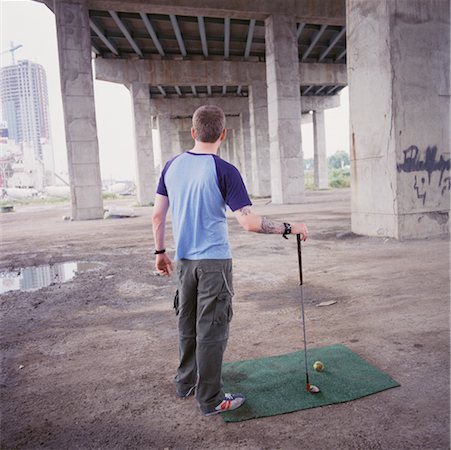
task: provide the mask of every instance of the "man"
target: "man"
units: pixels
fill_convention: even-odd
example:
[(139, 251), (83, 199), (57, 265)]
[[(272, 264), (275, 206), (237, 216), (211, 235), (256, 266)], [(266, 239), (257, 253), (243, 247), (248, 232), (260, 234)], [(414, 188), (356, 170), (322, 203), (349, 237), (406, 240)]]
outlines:
[(170, 275), (173, 269), (172, 262), (165, 252), (165, 227), (167, 211), (171, 208), (173, 232), (176, 250), (179, 302), (178, 306), (179, 354), (180, 362), (175, 379), (177, 397), (185, 398), (195, 392), (201, 411), (207, 416), (238, 408), (246, 401), (243, 395), (224, 393), (221, 374), (223, 356), (228, 338), (229, 324), (232, 317), (232, 299), (233, 293), (231, 253), (228, 238), (226, 215), (226, 204), (233, 211), (238, 221), (246, 231), (286, 235), (291, 233), (300, 234), (303, 240), (308, 239), (307, 227), (301, 223), (290, 224), (276, 221), (254, 214), (251, 209), (252, 204), (238, 170), (216, 155), (226, 135), (224, 112), (219, 108), (207, 105), (199, 108), (194, 112), (191, 133), (195, 143), (193, 149), (179, 155), (167, 162), (162, 172), (157, 190), (153, 215), (153, 227), (156, 250), (156, 268), (161, 275)]

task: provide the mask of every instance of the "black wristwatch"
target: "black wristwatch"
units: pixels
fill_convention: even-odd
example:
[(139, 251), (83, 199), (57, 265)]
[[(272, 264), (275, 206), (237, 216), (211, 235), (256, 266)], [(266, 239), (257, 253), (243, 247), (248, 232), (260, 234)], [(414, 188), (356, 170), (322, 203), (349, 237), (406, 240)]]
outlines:
[(154, 254), (156, 255), (165, 253), (166, 251), (166, 249), (161, 249), (163, 250), (155, 250)]
[(291, 226), (289, 223), (283, 223), (285, 229), (284, 230), (283, 235), (282, 233), (283, 238), (288, 239), (287, 235), (292, 233)]

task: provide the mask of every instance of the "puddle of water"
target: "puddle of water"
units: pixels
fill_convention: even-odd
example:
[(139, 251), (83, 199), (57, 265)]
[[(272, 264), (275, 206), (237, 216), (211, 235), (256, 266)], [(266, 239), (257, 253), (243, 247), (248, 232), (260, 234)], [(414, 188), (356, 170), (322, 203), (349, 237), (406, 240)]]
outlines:
[(0, 272), (0, 294), (11, 291), (21, 290), (22, 291), (32, 291), (54, 284), (63, 283), (72, 280), (78, 273), (99, 268), (103, 264), (95, 262), (66, 262), (48, 265), (26, 267), (10, 272)]

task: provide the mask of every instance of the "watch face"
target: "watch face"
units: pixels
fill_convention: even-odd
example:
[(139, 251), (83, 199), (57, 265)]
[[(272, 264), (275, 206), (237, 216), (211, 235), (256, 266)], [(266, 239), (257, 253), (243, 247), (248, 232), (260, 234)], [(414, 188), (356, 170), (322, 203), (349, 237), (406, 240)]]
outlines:
[(284, 223), (284, 227), (285, 229), (283, 234), (285, 235), (287, 234), (291, 234), (291, 225), (287, 223)]

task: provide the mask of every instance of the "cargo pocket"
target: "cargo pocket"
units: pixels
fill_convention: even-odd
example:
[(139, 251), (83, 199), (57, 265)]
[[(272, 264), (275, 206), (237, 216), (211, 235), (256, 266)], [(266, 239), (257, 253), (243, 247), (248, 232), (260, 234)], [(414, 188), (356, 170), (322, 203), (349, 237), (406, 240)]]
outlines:
[(216, 299), (215, 304), (213, 320), (213, 324), (217, 325), (221, 325), (225, 324), (229, 322), (229, 316), (230, 312), (229, 311), (231, 307), (231, 297), (228, 292), (223, 292), (225, 293), (220, 293)]

